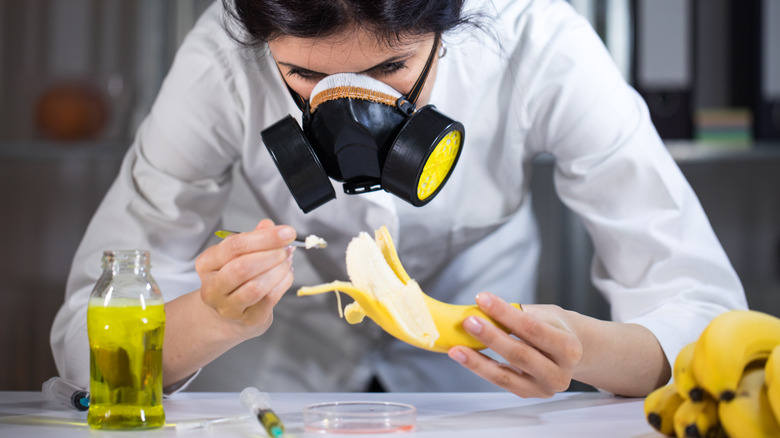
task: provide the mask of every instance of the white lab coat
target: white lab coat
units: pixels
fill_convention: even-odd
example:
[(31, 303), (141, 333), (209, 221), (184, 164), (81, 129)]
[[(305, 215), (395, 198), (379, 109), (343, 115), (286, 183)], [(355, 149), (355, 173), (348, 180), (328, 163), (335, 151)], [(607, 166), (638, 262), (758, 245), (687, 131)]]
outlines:
[[(581, 216), (595, 246), (592, 279), (610, 302), (613, 320), (641, 323), (654, 333), (671, 362), (684, 344), (693, 341), (712, 317), (728, 309), (747, 307), (742, 287), (692, 191), (653, 128), (644, 101), (624, 81), (592, 27), (565, 2), (544, 0), (469, 4), (491, 15), (489, 32), (471, 29), (445, 36), (448, 52), (440, 61), (431, 100), (439, 111), (466, 125), (465, 144), (459, 163), (445, 187), (429, 205), (418, 209), (385, 192), (355, 196), (343, 195), (306, 215), (299, 210), (260, 139), (261, 130), (288, 114), (300, 116), (269, 55), (240, 48), (223, 31), (219, 4), (209, 9), (184, 41), (150, 113), (141, 126), (116, 179), (94, 217), (74, 259), (63, 306), (52, 327), (52, 348), (59, 372), (81, 384), (88, 383), (87, 299), (99, 272), (103, 249), (142, 248), (151, 250), (152, 272), (168, 301), (200, 287), (193, 263), (197, 255), (214, 242), (213, 232), (220, 227), (253, 227), (260, 218), (257, 208), (276, 222), (292, 225), (300, 235), (317, 234), (329, 242), (328, 250), (296, 251), (295, 287), (346, 278), (344, 254), (349, 239), (361, 232), (388, 226), (407, 270), (431, 296), (451, 303), (473, 303), (475, 294), (486, 289), (514, 302), (533, 303), (539, 243), (529, 196), (530, 161), (542, 151), (555, 156), (554, 186), (564, 203)], [(391, 338), (369, 321), (353, 327), (338, 318), (334, 296), (299, 297), (289, 292), (275, 309), (275, 319), (268, 333), (239, 345), (203, 369), (191, 388), (230, 391), (253, 385), (269, 391), (360, 391), (373, 374), (393, 391), (464, 391), (496, 389), (442, 354), (417, 349)], [(225, 215), (231, 204), (245, 210), (243, 223)]]

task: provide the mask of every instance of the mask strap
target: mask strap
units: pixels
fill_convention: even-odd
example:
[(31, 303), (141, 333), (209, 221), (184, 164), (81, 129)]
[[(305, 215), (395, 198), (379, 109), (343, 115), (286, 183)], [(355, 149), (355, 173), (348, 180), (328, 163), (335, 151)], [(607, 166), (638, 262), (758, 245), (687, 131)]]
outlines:
[(414, 105), (419, 97), (431, 68), (436, 55), (440, 40), (439, 34), (437, 34), (432, 48), (423, 70), (406, 98), (408, 101)]
[(300, 110), (306, 114), (306, 110), (308, 107), (308, 102), (304, 99), (296, 92), (291, 88), (284, 77), (283, 73), (279, 67), (278, 63), (274, 62), (275, 63), (280, 74), (280, 76), (288, 91), (294, 101), (296, 105)]
[(304, 99), (296, 92), (284, 81), (287, 88), (298, 108), (305, 113), (308, 108), (308, 102)]

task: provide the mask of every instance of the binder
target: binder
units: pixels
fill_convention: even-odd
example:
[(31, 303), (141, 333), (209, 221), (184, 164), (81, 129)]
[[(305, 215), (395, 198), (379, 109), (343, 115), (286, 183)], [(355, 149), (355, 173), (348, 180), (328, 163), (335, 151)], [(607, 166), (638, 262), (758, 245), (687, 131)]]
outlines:
[(651, 118), (662, 138), (667, 139), (689, 139), (693, 137), (694, 89), (695, 44), (695, 17), (693, 0), (633, 0), (633, 19), (635, 28), (633, 58), (633, 82), (635, 87), (647, 103)]
[(731, 90), (733, 106), (749, 108), (753, 114), (752, 133), (754, 139), (760, 141), (773, 141), (780, 140), (780, 0), (745, 0), (731, 3), (730, 23), (732, 40), (730, 51), (731, 59)]
[(762, 0), (762, 11), (760, 19), (760, 52), (759, 75), (760, 92), (755, 106), (754, 129), (754, 135), (757, 140), (780, 140), (780, 1), (774, 0)]

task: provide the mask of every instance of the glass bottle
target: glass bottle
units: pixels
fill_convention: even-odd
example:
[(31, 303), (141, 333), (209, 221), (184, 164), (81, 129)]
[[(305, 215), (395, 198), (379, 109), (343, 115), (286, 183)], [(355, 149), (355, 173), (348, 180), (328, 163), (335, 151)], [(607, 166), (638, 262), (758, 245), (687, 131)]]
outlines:
[(90, 404), (87, 419), (90, 427), (98, 429), (144, 429), (160, 427), (166, 422), (162, 402), (162, 351), (165, 320), (164, 303), (160, 290), (150, 272), (150, 257), (148, 251), (136, 250), (120, 250), (103, 252), (103, 272), (92, 292), (88, 306), (87, 321), (90, 349)]

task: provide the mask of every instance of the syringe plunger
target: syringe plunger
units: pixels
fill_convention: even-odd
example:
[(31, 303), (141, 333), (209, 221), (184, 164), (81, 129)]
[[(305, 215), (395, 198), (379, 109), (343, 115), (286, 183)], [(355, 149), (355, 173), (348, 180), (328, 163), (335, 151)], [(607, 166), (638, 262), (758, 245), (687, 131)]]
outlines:
[(248, 408), (251, 412), (256, 413), (261, 410), (265, 410), (270, 409), (270, 397), (267, 393), (263, 393), (253, 387), (247, 387), (240, 393), (240, 400), (243, 405)]

